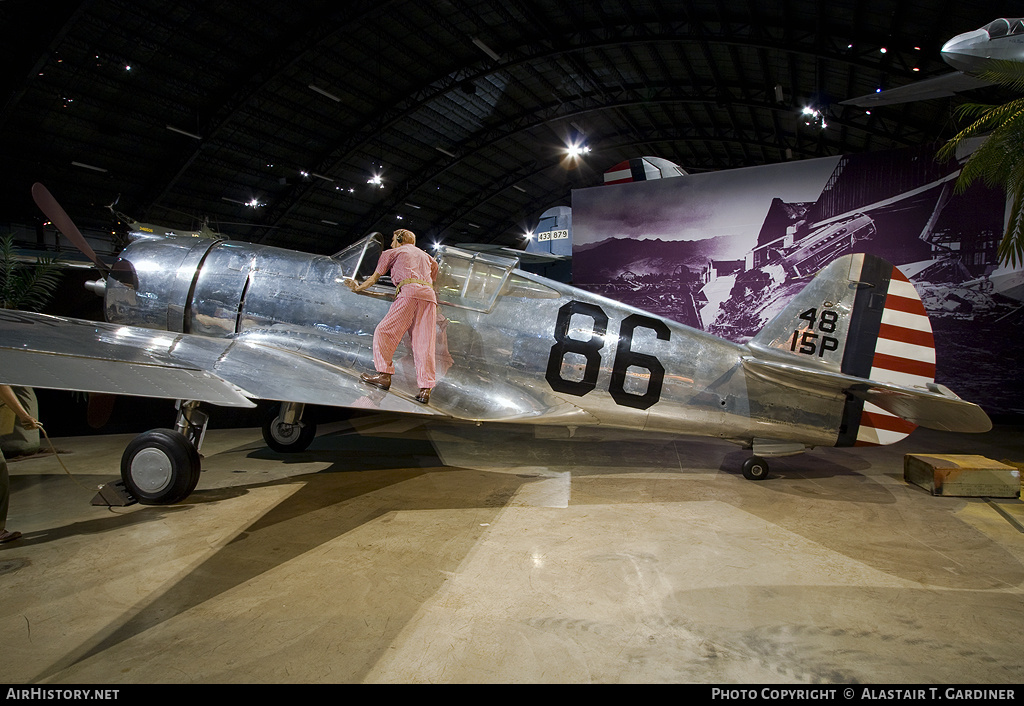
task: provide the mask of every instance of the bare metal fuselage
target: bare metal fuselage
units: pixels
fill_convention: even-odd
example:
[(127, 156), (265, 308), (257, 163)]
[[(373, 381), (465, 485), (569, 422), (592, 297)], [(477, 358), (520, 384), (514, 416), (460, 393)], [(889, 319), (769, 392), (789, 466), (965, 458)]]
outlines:
[[(449, 251), (441, 257), (438, 381), (429, 410), (466, 420), (517, 422), (565, 426), (593, 426), (711, 436), (749, 444), (756, 438), (794, 441), (810, 446), (835, 444), (843, 406), (842, 396), (830, 393), (799, 394), (746, 373), (741, 361), (750, 349), (560, 283), (514, 269), (515, 260), (459, 260), (459, 251)], [(343, 284), (344, 278), (371, 273), (380, 250), (355, 246), (331, 258), (245, 243), (188, 238), (161, 238), (136, 241), (121, 254), (137, 275), (137, 288), (110, 281), (105, 291), (108, 322), (220, 338), (238, 337), (324, 361), (348, 375), (372, 369), (372, 333), (389, 307), (394, 289), (379, 286), (355, 295)], [(411, 355), (400, 346), (391, 394), (416, 390)]]

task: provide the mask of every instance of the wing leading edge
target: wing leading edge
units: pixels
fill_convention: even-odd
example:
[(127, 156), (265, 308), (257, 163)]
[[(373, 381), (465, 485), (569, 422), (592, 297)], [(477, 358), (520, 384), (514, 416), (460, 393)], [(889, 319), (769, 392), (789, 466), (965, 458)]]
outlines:
[(894, 88), (842, 101), (839, 105), (849, 105), (866, 108), (878, 107), (954, 96), (960, 92), (989, 86), (994, 83), (963, 72), (954, 72)]
[(214, 338), (0, 309), (0, 379), (2, 383), (35, 387), (173, 399), (186, 399), (226, 406), (252, 407), (257, 399), (300, 402), (311, 404), (370, 408), (387, 411), (437, 415), (440, 411), (419, 404), (398, 394), (376, 395), (359, 381), (357, 372), (268, 344), (236, 339)]
[(423, 406), (397, 384), (388, 393), (365, 385), (358, 379), (363, 366), (359, 351), (345, 349), (344, 344), (292, 330), (260, 330), (229, 338), (217, 338), (0, 309), (0, 383), (45, 388), (205, 402), (223, 406), (252, 407), (257, 399), (464, 419), (470, 421), (530, 422), (540, 424), (593, 424), (597, 421), (573, 403), (553, 394), (462, 371), (449, 372), (445, 394)]

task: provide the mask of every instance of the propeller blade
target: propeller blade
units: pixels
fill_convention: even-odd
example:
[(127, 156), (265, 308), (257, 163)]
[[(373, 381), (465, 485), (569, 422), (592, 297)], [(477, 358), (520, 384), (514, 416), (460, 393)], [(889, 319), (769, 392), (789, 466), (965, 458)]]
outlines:
[(75, 224), (43, 184), (36, 182), (31, 188), (33, 199), (39, 208), (68, 240), (92, 261), (105, 276), (110, 270), (109, 266), (102, 262), (86, 241)]

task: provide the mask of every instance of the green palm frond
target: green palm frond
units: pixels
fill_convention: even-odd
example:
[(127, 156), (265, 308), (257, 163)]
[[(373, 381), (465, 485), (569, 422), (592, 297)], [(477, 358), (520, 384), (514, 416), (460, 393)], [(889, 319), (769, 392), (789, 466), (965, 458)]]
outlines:
[[(1024, 98), (1017, 98), (1000, 105), (964, 104), (955, 111), (958, 118), (973, 121), (945, 144), (938, 152), (938, 156), (943, 162), (955, 158), (957, 150), (966, 140), (987, 135), (986, 140), (966, 159), (956, 183), (955, 191), (960, 194), (980, 178), (989, 187), (1004, 188), (1011, 206), (1007, 228), (998, 249), (998, 260), (1016, 267), (1018, 260), (1024, 265)], [(1024, 63), (1001, 61), (994, 63), (991, 69), (980, 75), (984, 78), (1018, 92), (1024, 92)]]
[(981, 78), (1018, 92), (1024, 92), (1024, 64), (1017, 61), (997, 60), (991, 63), (989, 68), (979, 74)]
[(28, 264), (18, 261), (13, 244), (13, 235), (0, 237), (0, 307), (10, 309), (19, 309), (27, 311), (39, 311), (48, 303), (56, 291), (61, 279), (60, 262), (55, 258), (38, 258), (34, 264)]
[(1024, 263), (1024, 162), (1018, 159), (1014, 169), (1010, 174), (1006, 187), (1008, 194), (1012, 194), (1012, 202), (1005, 235), (998, 248), (998, 257), (1001, 262), (1008, 262), (1015, 267), (1018, 261)]

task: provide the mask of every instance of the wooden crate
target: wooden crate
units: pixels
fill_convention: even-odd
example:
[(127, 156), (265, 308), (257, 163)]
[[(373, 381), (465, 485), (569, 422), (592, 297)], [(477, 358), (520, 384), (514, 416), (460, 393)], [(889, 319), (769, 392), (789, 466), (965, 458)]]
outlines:
[(934, 495), (965, 497), (1017, 497), (1021, 490), (1020, 472), (1017, 468), (977, 455), (915, 454), (906, 454), (904, 461), (904, 480), (927, 489)]

